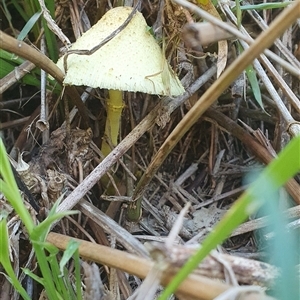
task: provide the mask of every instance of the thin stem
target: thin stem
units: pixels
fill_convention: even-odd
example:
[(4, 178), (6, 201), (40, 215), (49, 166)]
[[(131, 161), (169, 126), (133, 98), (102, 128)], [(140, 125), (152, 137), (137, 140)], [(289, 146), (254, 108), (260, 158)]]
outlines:
[(120, 127), (120, 123), (123, 107), (124, 107), (122, 95), (122, 91), (116, 90), (109, 90), (109, 97), (107, 100), (107, 115), (105, 129), (105, 136), (103, 141), (101, 150), (105, 157), (111, 152), (111, 148), (105, 139), (108, 139), (112, 145), (112, 146), (116, 146), (118, 143), (118, 138)]

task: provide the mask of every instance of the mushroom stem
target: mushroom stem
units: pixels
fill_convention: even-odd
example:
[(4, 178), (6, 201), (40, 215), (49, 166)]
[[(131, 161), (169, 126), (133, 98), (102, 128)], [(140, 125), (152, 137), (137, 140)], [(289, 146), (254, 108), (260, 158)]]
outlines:
[(111, 148), (109, 144), (110, 143), (107, 143), (105, 139), (109, 139), (107, 140), (110, 141), (113, 146), (116, 146), (118, 142), (118, 138), (120, 127), (120, 121), (123, 108), (124, 107), (122, 95), (122, 91), (116, 90), (109, 90), (109, 98), (107, 101), (107, 115), (105, 129), (105, 137), (102, 142), (102, 145), (101, 150), (104, 156), (106, 156), (111, 152)]

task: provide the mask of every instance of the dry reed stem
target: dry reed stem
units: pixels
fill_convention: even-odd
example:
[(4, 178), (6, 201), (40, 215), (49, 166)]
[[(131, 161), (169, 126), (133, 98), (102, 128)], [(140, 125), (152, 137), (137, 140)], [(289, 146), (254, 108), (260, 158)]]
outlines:
[[(132, 274), (141, 278), (145, 278), (154, 265), (152, 261), (118, 250), (107, 247), (82, 240), (69, 237), (64, 235), (50, 232), (46, 240), (51, 243), (61, 250), (65, 250), (70, 240), (74, 240), (79, 242), (79, 254), (86, 259), (102, 264), (122, 270), (130, 274)], [(224, 283), (192, 274), (181, 284), (177, 291), (184, 295), (192, 297), (194, 299), (201, 299), (205, 300), (212, 299), (219, 295), (230, 287)], [(174, 273), (164, 272), (162, 278), (162, 284), (165, 285), (170, 281)]]

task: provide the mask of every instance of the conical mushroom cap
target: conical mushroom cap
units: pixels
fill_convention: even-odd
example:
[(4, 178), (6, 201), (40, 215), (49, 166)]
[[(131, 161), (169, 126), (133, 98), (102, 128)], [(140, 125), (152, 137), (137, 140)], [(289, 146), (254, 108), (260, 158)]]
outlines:
[[(147, 28), (146, 22), (143, 16), (140, 12), (136, 12), (129, 24), (116, 36), (94, 53), (90, 55), (85, 55), (69, 54), (67, 58), (67, 64), (66, 75), (64, 81), (64, 85), (83, 85), (87, 86), (126, 91), (139, 92), (161, 95), (177, 96), (183, 93), (184, 89), (179, 80), (165, 59), (159, 46)], [(72, 45), (71, 50), (90, 50), (96, 46), (104, 39), (109, 36), (112, 32), (122, 25), (132, 11), (132, 7), (118, 7), (108, 11), (93, 27), (86, 32)], [(63, 61), (62, 57), (57, 64), (64, 72)]]

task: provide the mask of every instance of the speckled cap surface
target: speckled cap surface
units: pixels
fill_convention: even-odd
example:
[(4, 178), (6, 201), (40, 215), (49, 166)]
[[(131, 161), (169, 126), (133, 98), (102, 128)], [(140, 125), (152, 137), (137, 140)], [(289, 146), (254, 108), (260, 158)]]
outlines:
[[(182, 94), (184, 89), (178, 78), (169, 65), (164, 57), (160, 48), (156, 41), (149, 31), (145, 20), (143, 16), (140, 12), (136, 12), (127, 26), (116, 36), (98, 50), (91, 55), (85, 55), (69, 54), (67, 58), (67, 68), (64, 83), (66, 85), (80, 85), (125, 91), (140, 92), (151, 94), (174, 96)], [(108, 37), (111, 33), (122, 25), (132, 11), (132, 7), (118, 7), (108, 11), (93, 27), (86, 32), (72, 45), (71, 50), (90, 50), (96, 46), (104, 39)], [(62, 57), (57, 64), (64, 72)]]

